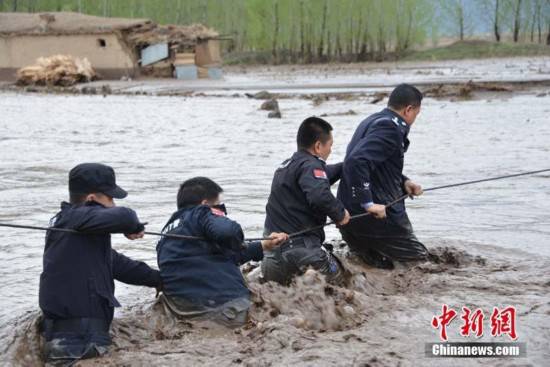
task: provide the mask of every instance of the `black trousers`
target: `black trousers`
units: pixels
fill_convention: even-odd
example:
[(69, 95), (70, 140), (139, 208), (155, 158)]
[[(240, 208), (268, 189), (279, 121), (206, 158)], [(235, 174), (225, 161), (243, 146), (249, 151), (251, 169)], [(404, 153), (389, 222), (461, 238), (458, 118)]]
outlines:
[(302, 237), (291, 240), (278, 248), (264, 255), (261, 266), (263, 277), (266, 281), (274, 281), (284, 285), (288, 285), (294, 276), (302, 274), (310, 267), (318, 271), (327, 277), (327, 281), (339, 285), (344, 283), (344, 272), (338, 260), (329, 252), (323, 249), (322, 245), (319, 239), (313, 235), (309, 237)]
[(57, 319), (44, 318), (42, 321), (42, 333), (45, 340), (44, 350), (46, 366), (72, 366), (77, 360), (97, 357), (107, 353), (111, 340), (109, 333), (109, 328), (110, 324), (106, 320), (91, 318)]
[(396, 219), (391, 217), (381, 220), (369, 217), (360, 218), (352, 221), (344, 227), (340, 228), (340, 231), (344, 240), (348, 245), (351, 251), (370, 265), (382, 268), (393, 268), (393, 261), (406, 262), (424, 260), (428, 258), (429, 253), (425, 246), (417, 239), (413, 232), (412, 226), (406, 214), (400, 216)]

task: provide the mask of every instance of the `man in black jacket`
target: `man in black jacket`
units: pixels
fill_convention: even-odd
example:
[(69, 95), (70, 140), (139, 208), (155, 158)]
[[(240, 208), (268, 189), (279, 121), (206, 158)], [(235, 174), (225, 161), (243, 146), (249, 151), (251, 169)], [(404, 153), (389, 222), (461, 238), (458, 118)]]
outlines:
[(344, 162), (342, 178), (338, 190), (338, 197), (353, 215), (368, 212), (373, 215), (350, 221), (349, 225), (339, 230), (350, 249), (368, 263), (381, 268), (393, 268), (393, 260), (402, 261), (423, 260), (429, 253), (422, 243), (417, 240), (406, 212), (404, 200), (388, 208), (386, 213), (385, 205), (404, 195), (417, 196), (422, 194), (422, 187), (403, 175), (404, 155), (409, 145), (408, 132), (420, 111), (422, 95), (419, 90), (409, 84), (401, 84), (394, 89), (390, 95), (387, 108), (368, 117), (357, 128), (348, 146)]
[[(265, 233), (276, 232), (292, 233), (324, 224), (328, 216), (340, 226), (347, 225), (350, 216), (342, 203), (332, 195), (330, 186), (340, 179), (343, 164), (329, 165), (325, 163), (331, 152), (333, 141), (331, 124), (317, 117), (309, 117), (302, 122), (297, 134), (297, 150), (290, 159), (285, 160), (275, 172), (268, 201), (266, 206)], [(322, 247), (325, 237), (324, 229), (319, 228), (289, 241), (267, 255), (262, 262), (262, 272), (265, 280), (288, 284), (294, 275), (301, 273), (311, 267), (326, 275), (329, 281), (341, 283), (343, 273), (339, 263), (332, 254)]]
[(256, 241), (244, 246), (244, 235), (240, 225), (226, 216), (225, 205), (221, 203), (222, 188), (212, 180), (205, 177), (194, 177), (181, 184), (177, 197), (177, 209), (164, 228), (163, 233), (195, 237), (188, 239), (182, 239), (164, 236), (157, 245), (158, 263), (164, 286), (162, 299), (174, 314), (181, 317), (207, 319), (229, 327), (242, 326), (247, 320), (248, 310), (250, 306), (250, 293), (239, 267), (250, 260), (259, 261), (263, 258), (264, 250), (269, 250), (288, 238), (284, 233), (270, 233), (271, 240)]
[(43, 271), (40, 278), (39, 302), (43, 315), (43, 332), (45, 339), (45, 356), (48, 363), (56, 365), (69, 365), (79, 359), (89, 358), (104, 354), (110, 343), (109, 330), (115, 308), (120, 306), (114, 295), (114, 279), (130, 284), (146, 286), (161, 289), (160, 273), (142, 262), (132, 260), (111, 248), (111, 233), (123, 233), (131, 240), (143, 237), (144, 227), (133, 210), (122, 207), (116, 207), (113, 198), (122, 199), (128, 194), (116, 184), (114, 171), (111, 167), (94, 163), (85, 163), (77, 166), (70, 171), (69, 178), (70, 203), (62, 202), (60, 212), (51, 220), (51, 227), (74, 230), (83, 233), (73, 233), (54, 231), (47, 231), (43, 263)]

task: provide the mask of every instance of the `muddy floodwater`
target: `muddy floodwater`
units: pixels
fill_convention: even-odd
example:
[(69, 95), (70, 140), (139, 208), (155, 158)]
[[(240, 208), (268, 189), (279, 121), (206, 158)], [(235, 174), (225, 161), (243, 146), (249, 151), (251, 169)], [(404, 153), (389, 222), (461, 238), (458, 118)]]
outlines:
[[(434, 253), (433, 261), (389, 272), (360, 265), (352, 256), (344, 259), (353, 275), (348, 289), (330, 287), (316, 273), (308, 273), (289, 289), (250, 281), (256, 293), (251, 325), (235, 332), (169, 320), (154, 302), (154, 291), (117, 283), (116, 295), (124, 307), (117, 310), (113, 328), (115, 345), (108, 357), (85, 362), (81, 365), (295, 365), (432, 366), (495, 365), (547, 365), (550, 355), (550, 174), (542, 174), (427, 193), (407, 205), (417, 235)], [(259, 110), (261, 101), (240, 97), (61, 96), (0, 93), (0, 222), (45, 226), (67, 196), (67, 173), (72, 166), (87, 161), (105, 162), (116, 168), (119, 184), (130, 192), (128, 198), (118, 204), (133, 207), (150, 230), (159, 231), (174, 210), (178, 184), (194, 175), (208, 176), (222, 185), (230, 217), (241, 223), (247, 236), (259, 236), (263, 230), (264, 210), (274, 168), (294, 152), (296, 128), (306, 116), (327, 114), (334, 128), (335, 145), (329, 162), (340, 162), (354, 129), (364, 117), (381, 109), (384, 102), (374, 105), (362, 100), (330, 100), (318, 105), (300, 98), (279, 100), (283, 119), (268, 119), (266, 111)], [(426, 187), (550, 167), (550, 95), (535, 91), (463, 101), (425, 99), (421, 113), (409, 136), (411, 142), (404, 173)], [(34, 365), (37, 351), (33, 322), (38, 306), (38, 288), (44, 233), (0, 228), (0, 359), (9, 364)], [(519, 342), (526, 343), (527, 356), (519, 359), (437, 359), (424, 357), (425, 343), (439, 341), (439, 333), (430, 322), (444, 303), (459, 311), (464, 306), (483, 309), (486, 313), (484, 341), (510, 341), (507, 335), (492, 338), (488, 319), (493, 307), (516, 306), (517, 312), (516, 328)], [(114, 249), (156, 266), (155, 237), (130, 242), (118, 234), (112, 238)], [(459, 335), (460, 317), (448, 329), (449, 341), (479, 341)], [(341, 238), (334, 228), (327, 229), (327, 238), (336, 242)], [(342, 115), (351, 109), (356, 115)]]

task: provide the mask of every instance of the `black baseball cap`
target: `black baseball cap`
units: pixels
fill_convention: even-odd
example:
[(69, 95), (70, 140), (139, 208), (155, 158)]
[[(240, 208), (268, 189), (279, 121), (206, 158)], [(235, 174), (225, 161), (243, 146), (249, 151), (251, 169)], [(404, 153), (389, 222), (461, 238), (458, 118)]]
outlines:
[(69, 172), (69, 192), (75, 194), (82, 194), (84, 195), (97, 192), (102, 193), (116, 199), (124, 199), (128, 193), (116, 184), (115, 173), (112, 167), (98, 163), (84, 163), (76, 166)]

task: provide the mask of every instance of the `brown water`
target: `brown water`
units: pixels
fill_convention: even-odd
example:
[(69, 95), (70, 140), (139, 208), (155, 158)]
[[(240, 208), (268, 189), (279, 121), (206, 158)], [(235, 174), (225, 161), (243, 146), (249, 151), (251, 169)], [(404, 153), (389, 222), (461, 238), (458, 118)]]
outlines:
[[(175, 326), (148, 310), (154, 292), (117, 283), (117, 298), (130, 309), (117, 311), (113, 362), (134, 365), (197, 363), (215, 364), (382, 365), (465, 365), (462, 360), (423, 360), (424, 343), (438, 341), (438, 334), (430, 325), (431, 318), (445, 301), (459, 310), (464, 304), (489, 309), (510, 304), (517, 306), (519, 340), (527, 342), (528, 358), (517, 361), (541, 366), (548, 354), (550, 304), (548, 267), (550, 255), (549, 175), (540, 175), (428, 193), (408, 206), (417, 234), (431, 249), (438, 248), (444, 261), (388, 272), (363, 268), (349, 260), (354, 276), (350, 288), (327, 291), (321, 280), (304, 279), (292, 289), (251, 284), (263, 292), (263, 302), (252, 315), (256, 323), (239, 333), (204, 330), (200, 327), (185, 325)], [(259, 101), (242, 98), (216, 97), (171, 98), (156, 97), (42, 96), (1, 94), (0, 101), (0, 221), (44, 226), (66, 196), (66, 175), (71, 166), (84, 161), (99, 161), (114, 165), (121, 185), (131, 193), (123, 203), (136, 209), (151, 230), (159, 230), (174, 209), (177, 186), (182, 180), (197, 175), (209, 176), (223, 185), (230, 216), (240, 222), (249, 236), (261, 234), (264, 208), (274, 168), (293, 152), (296, 128), (305, 116), (354, 110), (359, 115), (328, 117), (335, 129), (335, 144), (332, 163), (341, 160), (352, 132), (363, 117), (382, 108), (362, 101), (328, 101), (317, 107), (305, 99), (280, 100), (283, 120), (267, 120), (265, 111), (258, 111)], [(426, 100), (420, 117), (410, 136), (412, 143), (406, 158), (405, 173), (426, 187), (532, 169), (550, 168), (550, 96), (539, 98), (529, 93), (512, 97), (457, 102)], [(18, 349), (10, 346), (17, 335), (23, 335), (37, 308), (37, 293), (44, 233), (2, 229), (0, 248), (0, 351), (7, 361)], [(132, 242), (115, 235), (114, 247), (126, 254), (156, 265), (155, 237)], [(329, 228), (328, 238), (338, 239), (337, 230)], [(464, 341), (455, 329), (453, 341)], [(469, 360), (470, 364), (488, 363), (481, 360)], [(19, 344), (32, 348), (33, 341)], [(109, 359), (89, 363), (109, 363)]]

